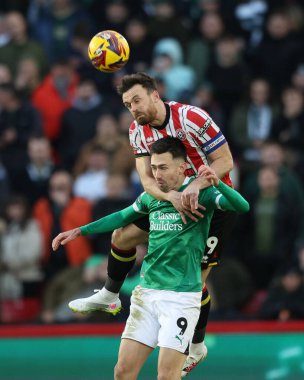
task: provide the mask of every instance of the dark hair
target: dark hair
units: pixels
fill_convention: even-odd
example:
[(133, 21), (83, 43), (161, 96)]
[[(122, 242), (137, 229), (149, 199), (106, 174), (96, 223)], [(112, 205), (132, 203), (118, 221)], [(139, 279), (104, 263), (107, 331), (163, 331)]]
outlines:
[(25, 228), (28, 222), (31, 217), (31, 211), (29, 203), (27, 199), (27, 198), (22, 195), (16, 194), (12, 194), (7, 200), (5, 207), (4, 214), (5, 219), (9, 222), (11, 221), (9, 216), (8, 213), (8, 209), (12, 206), (18, 205), (19, 206), (23, 208), (24, 212), (23, 216), (20, 222), (20, 226), (23, 230)]
[(121, 83), (118, 87), (117, 85), (117, 91), (119, 95), (122, 95), (135, 85), (139, 84), (140, 85), (144, 88), (150, 93), (156, 90), (157, 90), (157, 85), (155, 79), (151, 77), (147, 74), (143, 72), (137, 72), (139, 73), (131, 74), (123, 76)]
[(165, 137), (158, 140), (152, 144), (150, 151), (151, 155), (155, 154), (170, 153), (171, 153), (172, 157), (175, 158), (183, 158), (186, 162), (187, 156), (186, 149), (184, 145), (178, 138), (172, 137)]

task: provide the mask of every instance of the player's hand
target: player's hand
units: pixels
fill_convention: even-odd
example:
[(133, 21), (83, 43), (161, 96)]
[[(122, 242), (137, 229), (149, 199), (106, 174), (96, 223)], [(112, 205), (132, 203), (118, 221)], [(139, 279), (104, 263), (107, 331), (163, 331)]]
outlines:
[(208, 180), (211, 185), (218, 186), (219, 184), (219, 179), (216, 174), (214, 170), (211, 167), (207, 166), (201, 166), (199, 169), (199, 175), (203, 177)]
[(181, 196), (182, 200), (182, 204), (185, 209), (191, 211), (191, 213), (195, 215), (200, 218), (202, 218), (205, 216), (198, 210), (206, 210), (206, 208), (198, 203), (200, 188), (199, 184), (194, 181), (188, 185), (182, 193)]
[(55, 252), (59, 247), (60, 245), (64, 245), (70, 241), (74, 240), (76, 238), (81, 235), (81, 232), (79, 228), (75, 228), (75, 229), (63, 232), (58, 235), (53, 239), (52, 244), (52, 248)]
[(203, 217), (203, 216), (198, 210), (193, 214), (192, 215), (190, 207), (184, 207), (182, 201), (182, 193), (175, 191), (170, 191), (168, 194), (168, 199), (179, 213), (184, 224), (187, 224), (186, 216), (187, 216), (192, 220), (196, 222), (198, 221), (198, 217)]

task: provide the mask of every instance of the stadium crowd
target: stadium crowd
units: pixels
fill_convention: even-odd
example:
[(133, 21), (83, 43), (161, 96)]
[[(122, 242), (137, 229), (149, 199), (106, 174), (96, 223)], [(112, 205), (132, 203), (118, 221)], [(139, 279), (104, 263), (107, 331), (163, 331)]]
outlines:
[[(143, 70), (156, 78), (162, 98), (198, 106), (206, 110), (223, 131), (230, 145), (235, 161), (231, 175), (235, 186), (250, 203), (251, 212), (239, 216), (235, 228), (226, 245), (221, 266), (212, 272), (207, 284), (212, 297), (211, 319), (277, 319), (282, 321), (304, 318), (304, 7), (301, 0), (170, 0), (2, 0), (0, 8), (0, 323), (29, 322), (47, 323), (86, 320), (125, 320), (131, 291), (138, 280), (140, 264), (146, 250), (145, 246), (138, 246), (137, 263), (122, 288), (124, 311), (116, 317), (106, 315), (78, 316), (66, 308), (70, 299), (91, 294), (93, 289), (106, 279), (107, 253), (110, 248), (111, 234), (80, 238), (53, 253), (50, 242), (60, 231), (74, 228), (128, 206), (142, 190), (128, 138), (128, 130), (132, 117), (123, 105), (115, 89), (124, 74)], [(100, 30), (114, 29), (127, 37), (131, 53), (129, 62), (120, 72), (105, 74), (94, 69), (87, 56), (87, 46), (92, 36)]]

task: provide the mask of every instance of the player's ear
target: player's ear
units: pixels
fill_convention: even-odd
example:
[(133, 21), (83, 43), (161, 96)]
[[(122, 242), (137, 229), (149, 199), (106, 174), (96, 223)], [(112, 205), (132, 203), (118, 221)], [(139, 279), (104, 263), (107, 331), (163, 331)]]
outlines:
[(160, 97), (158, 91), (154, 90), (152, 93), (152, 98), (155, 103), (157, 103), (160, 99)]
[(179, 168), (180, 170), (180, 174), (184, 174), (185, 171), (187, 167), (187, 164), (188, 163), (184, 162), (180, 164)]

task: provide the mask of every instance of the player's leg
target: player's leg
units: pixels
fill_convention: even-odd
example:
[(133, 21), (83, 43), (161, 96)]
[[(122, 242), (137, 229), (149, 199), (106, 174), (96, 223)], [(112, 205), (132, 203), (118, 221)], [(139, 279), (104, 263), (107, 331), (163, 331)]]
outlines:
[(136, 380), (141, 369), (150, 354), (154, 349), (134, 340), (128, 339), (122, 339), (121, 342), (119, 351), (118, 360), (114, 370), (114, 376), (115, 380)]
[(69, 303), (69, 308), (75, 312), (87, 313), (98, 310), (108, 312), (115, 315), (121, 308), (121, 303), (119, 299), (119, 291), (127, 275), (134, 265), (136, 258), (136, 245), (146, 242), (148, 239), (148, 234), (145, 230), (132, 223), (132, 224), (114, 231), (112, 237), (112, 249), (108, 258), (108, 276), (104, 287), (93, 295), (89, 297), (74, 300)]
[(160, 327), (158, 339), (158, 344), (160, 347), (160, 351), (158, 365), (158, 379), (167, 380), (179, 380), (181, 376), (181, 372), (186, 358), (186, 353), (188, 350), (198, 318), (200, 310), (200, 304), (201, 292), (180, 292), (160, 291), (155, 306), (157, 311)]
[(138, 285), (132, 292), (131, 301), (130, 314), (127, 320), (125, 328), (122, 335), (122, 340), (119, 355), (118, 362), (115, 369), (115, 380), (126, 379), (136, 379), (141, 368), (149, 355), (157, 345), (159, 325), (155, 311), (153, 300), (153, 290), (149, 289), (143, 289)]
[(183, 365), (185, 361), (186, 355), (173, 349), (161, 347), (159, 352), (158, 365), (158, 375), (157, 380), (180, 380), (180, 375)]
[(211, 223), (209, 232), (209, 236), (207, 240), (202, 262), (202, 281), (203, 285), (200, 316), (197, 323), (187, 359), (182, 372), (182, 377), (186, 376), (202, 361), (207, 357), (207, 348), (204, 342), (207, 323), (210, 310), (211, 302), (210, 296), (207, 288), (205, 284), (207, 278), (212, 268), (219, 264), (220, 256), (225, 241), (231, 232), (235, 223), (236, 217), (236, 213), (228, 211), (224, 212), (217, 209), (214, 213)]

